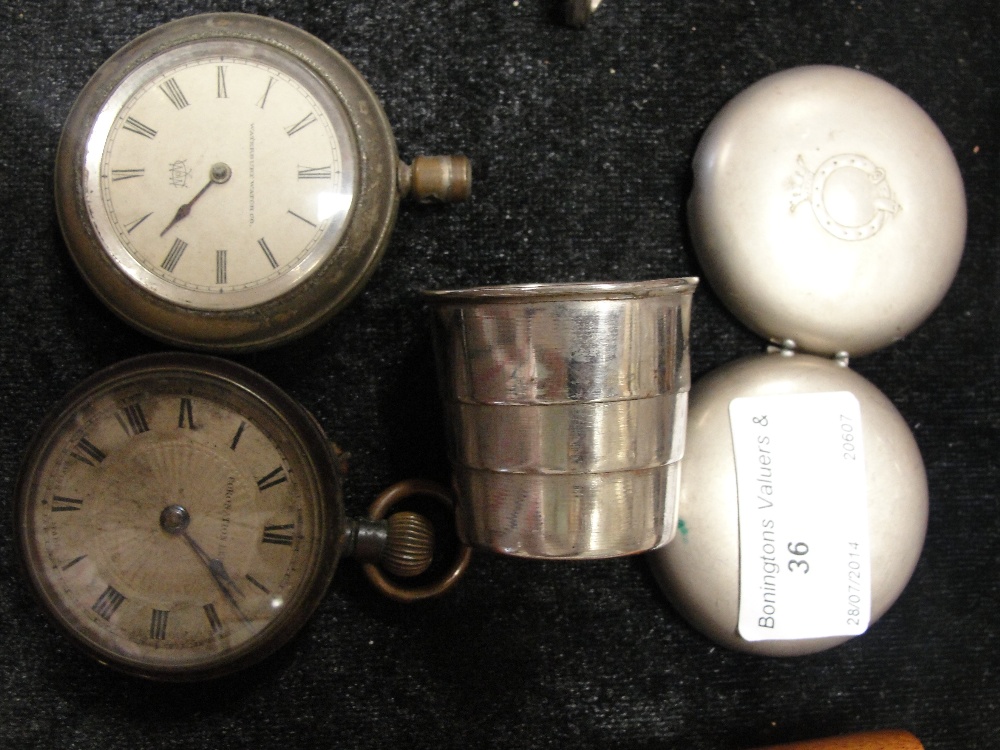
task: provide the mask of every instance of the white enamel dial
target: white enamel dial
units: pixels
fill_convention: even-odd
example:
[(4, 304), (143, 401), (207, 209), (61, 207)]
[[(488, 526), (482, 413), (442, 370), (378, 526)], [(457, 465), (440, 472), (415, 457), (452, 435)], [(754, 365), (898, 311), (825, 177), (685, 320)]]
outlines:
[(245, 13), (207, 13), (184, 17), (151, 29), (119, 49), (94, 72), (67, 115), (57, 151), (54, 179), (56, 207), (66, 247), (86, 283), (110, 310), (139, 330), (173, 346), (211, 351), (250, 351), (282, 344), (311, 332), (344, 308), (368, 282), (389, 243), (401, 199), (453, 202), (467, 199), (471, 186), (471, 165), (465, 156), (417, 156), (409, 166), (400, 161), (390, 123), (374, 91), (350, 62), (316, 36), (276, 19)]
[(342, 109), (326, 85), (296, 59), (266, 46), (241, 40), (215, 39), (190, 42), (152, 57), (125, 77), (98, 113), (86, 142), (86, 204), (99, 239), (120, 269), (143, 288), (172, 303), (195, 309), (226, 310), (245, 308), (272, 300), (295, 286), (328, 257), (343, 230), (353, 204), (355, 157)]

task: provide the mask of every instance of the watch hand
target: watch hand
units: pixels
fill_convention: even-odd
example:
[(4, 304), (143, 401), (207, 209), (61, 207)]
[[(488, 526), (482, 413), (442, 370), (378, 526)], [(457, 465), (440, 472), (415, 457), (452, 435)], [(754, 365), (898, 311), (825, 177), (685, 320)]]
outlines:
[(231, 178), (232, 172), (231, 168), (225, 164), (220, 162), (213, 165), (210, 169), (210, 176), (209, 180), (190, 201), (180, 206), (170, 223), (164, 229), (160, 234), (161, 237), (176, 224), (189, 215), (194, 205), (209, 188), (214, 184), (220, 184), (226, 182)]
[(221, 560), (215, 558), (211, 558), (204, 550), (190, 535), (185, 529), (181, 535), (204, 564), (214, 579), (221, 585), (231, 586), (240, 596), (244, 596), (233, 580), (225, 570), (224, 565)]
[(213, 577), (220, 581), (224, 582), (228, 587), (242, 598), (245, 596), (236, 583), (229, 575), (221, 559), (216, 558), (208, 561), (209, 570)]
[(250, 620), (242, 611), (233, 593), (234, 592), (241, 597), (245, 596), (225, 569), (224, 565), (220, 559), (210, 557), (198, 543), (192, 538), (185, 528), (179, 532), (204, 565), (222, 593), (246, 624), (251, 624)]
[(211, 558), (208, 554), (193, 538), (186, 529), (190, 523), (190, 514), (185, 508), (177, 504), (173, 504), (165, 507), (160, 515), (159, 522), (161, 529), (169, 534), (182, 537), (205, 567), (224, 596), (245, 623), (251, 625), (251, 621), (242, 611), (235, 597), (234, 592), (242, 598), (244, 595), (226, 570), (223, 562), (217, 558)]

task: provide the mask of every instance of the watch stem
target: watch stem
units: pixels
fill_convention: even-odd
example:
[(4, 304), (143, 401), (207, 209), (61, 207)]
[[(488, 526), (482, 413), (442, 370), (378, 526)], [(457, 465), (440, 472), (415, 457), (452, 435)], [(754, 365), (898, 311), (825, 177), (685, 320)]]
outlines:
[(399, 186), (402, 195), (418, 202), (459, 202), (467, 200), (470, 196), (472, 179), (470, 159), (461, 155), (451, 156), (416, 156), (411, 166), (400, 162), (399, 175)]
[(344, 536), (342, 551), (345, 556), (350, 556), (364, 563), (376, 564), (388, 573), (400, 577), (411, 577), (418, 576), (429, 568), (433, 559), (434, 543), (434, 530), (429, 521), (422, 515), (407, 510), (393, 513), (388, 519), (375, 520), (355, 518), (349, 520)]
[(391, 574), (402, 577), (414, 577), (426, 571), (430, 566), (433, 558), (434, 542), (434, 531), (429, 521), (421, 515), (407, 511), (400, 511), (388, 517), (388, 534), (380, 561), (383, 568)]

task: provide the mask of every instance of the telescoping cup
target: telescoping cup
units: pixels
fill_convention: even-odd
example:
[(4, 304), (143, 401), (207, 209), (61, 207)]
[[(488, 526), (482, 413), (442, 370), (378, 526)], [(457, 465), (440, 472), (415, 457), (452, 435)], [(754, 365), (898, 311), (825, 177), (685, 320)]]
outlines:
[(529, 558), (554, 559), (606, 558), (648, 551), (668, 542), (675, 534), (680, 462), (684, 448), (690, 369), (688, 343), (691, 299), (698, 280), (693, 277), (626, 283), (581, 283), (498, 286), (424, 292), (432, 307), (440, 386), (446, 412), (460, 535), (467, 544), (505, 554)]

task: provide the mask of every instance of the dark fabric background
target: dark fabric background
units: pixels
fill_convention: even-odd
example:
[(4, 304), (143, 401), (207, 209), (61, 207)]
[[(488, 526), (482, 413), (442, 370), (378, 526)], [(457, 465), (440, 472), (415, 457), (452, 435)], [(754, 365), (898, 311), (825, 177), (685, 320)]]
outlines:
[[(0, 11), (0, 200), (3, 325), (0, 329), (0, 511), (10, 519), (14, 483), (26, 442), (53, 401), (101, 366), (162, 347), (119, 322), (86, 288), (70, 262), (57, 226), (52, 195), (53, 162), (61, 125), (78, 91), (103, 60), (138, 33), (177, 17), (210, 10), (240, 10), (278, 17), (320, 36), (359, 67), (383, 102), (404, 157), (458, 151), (473, 157), (475, 193), (469, 204), (443, 208), (403, 207), (387, 255), (365, 291), (336, 319), (305, 339), (276, 351), (238, 358), (297, 397), (353, 457), (345, 487), (347, 511), (360, 514), (380, 489), (410, 475), (448, 481), (443, 432), (421, 288), (516, 282), (642, 279), (698, 273), (683, 219), (692, 152), (704, 128), (724, 102), (763, 75), (807, 62), (853, 66), (886, 79), (919, 102), (944, 131), (965, 177), (969, 207), (969, 240), (956, 282), (934, 317), (904, 341), (851, 364), (892, 398), (912, 427), (926, 459), (932, 502), (928, 540), (914, 577), (895, 607), (865, 635), (831, 651), (797, 659), (767, 659), (724, 651), (693, 630), (666, 604), (640, 557), (584, 564), (527, 562), (479, 554), (459, 589), (440, 601), (408, 607), (379, 599), (350, 560), (343, 564), (315, 617), (291, 644), (265, 663), (239, 676), (206, 685), (160, 686), (122, 677), (92, 664), (48, 624), (17, 573), (10, 522), (0, 525), (0, 745), (8, 747), (548, 747), (733, 748), (882, 727), (908, 727), (934, 749), (1000, 747), (1000, 574), (998, 333), (1000, 286), (998, 254), (998, 8), (984, 0), (606, 1), (584, 30), (567, 29), (543, 0), (273, 1), (4, 0)], [(705, 284), (696, 295), (692, 340), (694, 375), (764, 346), (727, 314)]]

